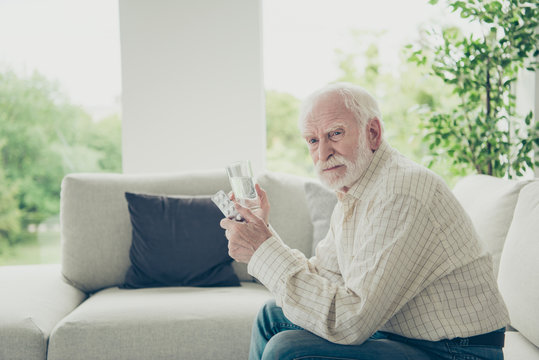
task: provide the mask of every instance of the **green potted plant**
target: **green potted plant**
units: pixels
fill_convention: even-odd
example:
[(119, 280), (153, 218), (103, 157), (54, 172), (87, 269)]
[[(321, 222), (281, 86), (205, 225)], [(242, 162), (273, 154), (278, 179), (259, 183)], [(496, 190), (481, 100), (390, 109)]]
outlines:
[[(432, 73), (453, 88), (453, 92), (458, 98), (458, 105), (449, 112), (442, 112), (429, 108), (422, 119), (423, 138), (428, 146), (432, 159), (430, 165), (439, 157), (449, 157), (455, 173), (464, 174), (474, 172), (500, 177), (520, 176), (527, 170), (539, 165), (539, 161), (534, 160), (534, 145), (539, 145), (539, 122), (534, 123), (532, 112), (520, 117), (516, 111), (516, 98), (514, 88), (518, 73), (524, 69), (535, 71), (537, 67), (538, 43), (539, 37), (536, 30), (539, 24), (539, 10), (536, 2), (517, 0), (471, 0), (463, 1), (447, 0), (450, 10), (480, 27), (482, 34), (465, 35), (455, 27), (428, 32), (427, 41), (419, 45), (409, 45), (409, 61), (428, 67)], [(437, 4), (439, 0), (430, 0), (430, 4)]]

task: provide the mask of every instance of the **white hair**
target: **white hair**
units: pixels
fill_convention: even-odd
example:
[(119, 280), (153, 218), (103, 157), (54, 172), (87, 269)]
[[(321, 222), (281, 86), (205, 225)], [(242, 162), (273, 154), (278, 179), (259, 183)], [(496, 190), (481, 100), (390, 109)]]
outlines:
[(378, 118), (383, 129), (382, 116), (377, 101), (368, 91), (361, 87), (353, 84), (340, 82), (327, 85), (309, 95), (303, 103), (300, 110), (299, 122), (298, 126), (303, 133), (305, 120), (310, 114), (316, 103), (321, 99), (329, 95), (338, 94), (343, 101), (346, 108), (352, 113), (362, 129), (364, 128), (368, 121), (374, 118)]

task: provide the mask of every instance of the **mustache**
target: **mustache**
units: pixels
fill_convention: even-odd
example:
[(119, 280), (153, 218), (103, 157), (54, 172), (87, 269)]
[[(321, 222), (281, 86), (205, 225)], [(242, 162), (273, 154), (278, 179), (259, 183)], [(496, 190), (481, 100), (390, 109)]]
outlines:
[(344, 165), (348, 167), (351, 164), (348, 160), (343, 157), (339, 155), (335, 155), (331, 157), (326, 161), (317, 161), (319, 162), (315, 165), (316, 171), (321, 172), (326, 169), (341, 165)]

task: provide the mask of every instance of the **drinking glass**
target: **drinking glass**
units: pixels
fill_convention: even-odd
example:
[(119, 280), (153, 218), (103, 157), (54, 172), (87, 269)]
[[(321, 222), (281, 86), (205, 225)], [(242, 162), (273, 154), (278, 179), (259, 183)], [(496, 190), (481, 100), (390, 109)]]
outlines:
[(244, 160), (229, 164), (226, 168), (230, 183), (236, 199), (239, 204), (252, 210), (260, 207), (260, 201), (257, 194), (250, 161), (248, 160)]

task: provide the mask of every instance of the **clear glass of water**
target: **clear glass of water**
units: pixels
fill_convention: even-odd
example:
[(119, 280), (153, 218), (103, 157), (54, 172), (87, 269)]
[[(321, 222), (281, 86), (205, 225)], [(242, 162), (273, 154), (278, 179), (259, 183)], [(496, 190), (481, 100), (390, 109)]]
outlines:
[(237, 202), (243, 206), (252, 209), (256, 209), (260, 207), (260, 202), (255, 188), (255, 184), (250, 161), (248, 160), (244, 160), (229, 164), (226, 168), (230, 183)]

